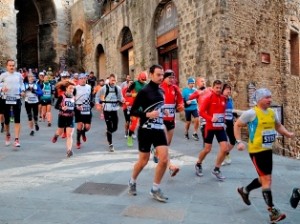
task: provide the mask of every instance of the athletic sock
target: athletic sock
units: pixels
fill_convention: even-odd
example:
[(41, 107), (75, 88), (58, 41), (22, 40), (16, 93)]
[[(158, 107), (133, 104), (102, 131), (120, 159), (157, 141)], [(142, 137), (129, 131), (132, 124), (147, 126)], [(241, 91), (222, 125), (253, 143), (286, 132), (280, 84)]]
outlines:
[(77, 139), (76, 137), (78, 143), (79, 141), (80, 143), (80, 139), (82, 131), (78, 129), (77, 130)]
[(267, 188), (269, 189), (264, 189), (262, 190), (262, 194), (266, 204), (269, 206), (267, 207), (272, 207), (274, 206), (272, 198), (272, 194), (271, 189)]
[(159, 184), (155, 183), (153, 183), (152, 190), (155, 191), (159, 190)]
[(261, 187), (261, 183), (260, 183), (258, 178), (255, 178), (251, 183), (244, 188), (244, 193), (248, 193), (253, 190)]

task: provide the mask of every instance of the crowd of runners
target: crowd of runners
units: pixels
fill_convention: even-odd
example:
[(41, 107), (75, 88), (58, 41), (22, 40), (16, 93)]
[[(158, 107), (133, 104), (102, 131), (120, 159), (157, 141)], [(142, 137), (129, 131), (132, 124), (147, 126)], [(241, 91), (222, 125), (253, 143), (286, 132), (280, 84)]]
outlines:
[[(168, 198), (163, 193), (160, 186), (164, 174), (168, 169), (172, 178), (180, 171), (180, 167), (170, 162), (169, 155), (169, 147), (172, 141), (175, 125), (175, 117), (177, 112), (185, 113), (185, 129), (183, 133), (183, 141), (190, 139), (189, 130), (193, 124), (192, 140), (200, 141), (198, 134), (200, 130), (203, 143), (203, 147), (195, 164), (195, 174), (199, 177), (204, 176), (202, 166), (206, 157), (211, 152), (214, 136), (219, 144), (219, 148), (212, 173), (219, 181), (223, 181), (227, 178), (221, 173), (221, 166), (231, 164), (230, 152), (235, 146), (239, 150), (245, 150), (246, 146), (241, 137), (241, 128), (248, 125), (249, 139), (247, 146), (250, 157), (257, 172), (258, 177), (245, 186), (236, 189), (245, 204), (252, 205), (249, 196), (251, 191), (258, 188), (262, 188), (262, 195), (267, 207), (271, 222), (275, 224), (286, 217), (273, 203), (271, 187), (272, 177), (272, 145), (276, 138), (277, 133), (290, 138), (294, 137), (294, 133), (290, 132), (281, 124), (274, 111), (270, 108), (272, 100), (272, 93), (266, 88), (257, 89), (254, 95), (256, 106), (244, 112), (237, 118), (234, 112), (234, 103), (231, 97), (231, 86), (219, 80), (215, 80), (210, 87), (206, 87), (206, 81), (204, 77), (188, 78), (186, 87), (181, 90), (176, 84), (175, 73), (171, 70), (164, 71), (161, 65), (154, 65), (150, 67), (149, 72), (144, 71), (137, 75), (136, 81), (130, 75), (126, 76), (126, 80), (118, 87), (117, 78), (113, 73), (105, 80), (96, 80), (95, 74), (61, 72), (58, 77), (46, 71), (35, 73), (29, 71), (25, 76), (15, 70), (15, 60), (7, 60), (6, 71), (0, 75), (0, 110), (1, 132), (5, 134), (5, 145), (9, 146), (11, 142), (10, 124), (14, 122), (14, 147), (20, 147), (21, 109), (24, 102), (28, 119), (29, 135), (33, 137), (40, 128), (38, 123), (44, 120), (49, 128), (53, 125), (52, 108), (58, 109), (57, 128), (51, 140), (55, 144), (59, 138), (66, 138), (66, 154), (69, 159), (73, 154), (73, 147), (80, 149), (82, 145), (88, 138), (87, 133), (91, 128), (93, 107), (100, 112), (106, 124), (106, 135), (109, 151), (114, 153), (113, 133), (117, 131), (119, 121), (118, 112), (121, 107), (125, 118), (124, 135), (127, 140), (127, 146), (132, 148), (134, 139), (138, 141), (138, 159), (135, 164), (128, 184), (130, 195), (137, 195), (137, 180), (139, 175), (148, 162), (151, 154), (157, 164), (150, 193), (153, 198), (161, 202), (167, 202)], [(290, 200), (291, 207), (296, 208), (300, 199), (300, 188), (294, 188)], [(76, 135), (76, 144), (72, 144), (74, 130)]]

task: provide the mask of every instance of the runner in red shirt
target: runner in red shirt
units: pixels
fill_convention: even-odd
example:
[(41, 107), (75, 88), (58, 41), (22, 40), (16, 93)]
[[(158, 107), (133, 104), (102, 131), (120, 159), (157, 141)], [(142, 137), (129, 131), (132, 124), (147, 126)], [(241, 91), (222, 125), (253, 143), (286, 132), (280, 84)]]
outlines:
[[(165, 96), (164, 107), (165, 113), (163, 118), (166, 131), (167, 141), (168, 145), (170, 145), (173, 137), (175, 126), (175, 119), (176, 109), (180, 112), (184, 110), (184, 104), (182, 96), (179, 87), (174, 84), (175, 82), (175, 73), (171, 70), (166, 70), (164, 74), (164, 80), (162, 84), (160, 86), (164, 91), (164, 98)], [(176, 175), (179, 171), (179, 167), (175, 165), (170, 163), (170, 160), (169, 162), (169, 168), (170, 174), (172, 177)]]
[[(190, 95), (189, 100), (197, 99), (199, 114), (200, 115), (200, 108), (202, 104), (204, 98), (211, 93), (211, 87), (206, 88), (206, 83), (204, 78), (202, 77), (198, 77), (196, 81), (197, 91), (196, 91)], [(204, 146), (205, 130), (206, 122), (204, 118), (200, 116), (199, 116), (200, 122), (200, 128), (202, 136), (203, 144), (203, 148)]]
[(206, 156), (212, 149), (212, 143), (215, 135), (220, 145), (220, 148), (216, 158), (215, 167), (211, 174), (215, 175), (220, 182), (225, 179), (220, 170), (221, 164), (225, 157), (228, 149), (227, 146), (227, 138), (225, 130), (225, 122), (224, 124), (225, 119), (226, 99), (221, 93), (222, 87), (222, 82), (219, 80), (214, 80), (211, 94), (204, 98), (202, 104), (200, 108), (200, 114), (206, 121), (205, 133), (205, 137), (204, 141), (205, 143), (204, 150), (200, 151), (197, 163), (195, 166), (196, 174), (198, 176), (203, 176), (202, 167), (202, 163)]
[(123, 111), (125, 120), (125, 138), (129, 137), (128, 136), (130, 121), (130, 110), (132, 105), (134, 101), (134, 98), (132, 96), (128, 96), (126, 93), (128, 88), (132, 85), (133, 81), (131, 79), (128, 83), (128, 86), (125, 86), (122, 90), (122, 94), (125, 101), (125, 102), (122, 106)]

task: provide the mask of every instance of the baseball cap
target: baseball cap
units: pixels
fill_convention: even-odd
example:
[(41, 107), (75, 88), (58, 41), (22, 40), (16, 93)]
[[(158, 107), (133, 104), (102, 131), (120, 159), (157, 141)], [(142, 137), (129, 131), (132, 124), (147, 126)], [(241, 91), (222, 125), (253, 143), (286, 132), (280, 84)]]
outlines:
[(187, 82), (188, 84), (195, 83), (195, 79), (193, 78), (188, 78)]
[(169, 69), (167, 69), (164, 73), (164, 79), (170, 76), (175, 76), (175, 74), (173, 70)]

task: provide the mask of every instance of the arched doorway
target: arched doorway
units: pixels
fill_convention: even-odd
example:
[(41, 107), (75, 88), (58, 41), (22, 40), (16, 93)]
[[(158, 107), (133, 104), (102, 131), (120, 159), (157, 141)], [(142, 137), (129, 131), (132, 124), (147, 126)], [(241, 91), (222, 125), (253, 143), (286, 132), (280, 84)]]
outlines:
[(177, 43), (178, 33), (178, 16), (176, 8), (172, 1), (168, 1), (167, 3), (161, 5), (157, 8), (156, 15), (155, 29), (156, 41), (156, 45), (158, 53), (159, 62), (165, 70), (168, 69), (172, 69), (175, 73), (178, 84), (179, 78), (178, 55), (178, 47)]
[(72, 40), (72, 45), (68, 52), (68, 65), (71, 67), (68, 69), (72, 69), (75, 70), (79, 72), (83, 72), (85, 71), (84, 66), (84, 56), (85, 58), (84, 47), (85, 39), (83, 31), (80, 29), (78, 29), (75, 33), (75, 34)]
[(122, 72), (122, 78), (126, 79), (126, 75), (131, 75), (133, 78), (134, 74), (134, 63), (135, 65), (134, 58), (134, 50), (133, 45), (134, 47), (132, 33), (128, 27), (124, 27), (121, 32), (121, 46), (120, 50), (121, 54)]
[(53, 35), (56, 28), (56, 12), (53, 0), (43, 0), (45, 1), (29, 0), (26, 1), (22, 0), (15, 0), (15, 9), (19, 11), (17, 15), (17, 59), (19, 67), (36, 68), (44, 69), (48, 67), (56, 67), (57, 63), (55, 62), (56, 56), (55, 46), (54, 41)]
[(106, 71), (106, 56), (102, 45), (100, 43), (97, 47), (96, 52), (96, 61), (97, 75), (98, 79), (103, 79), (105, 80), (107, 76)]

